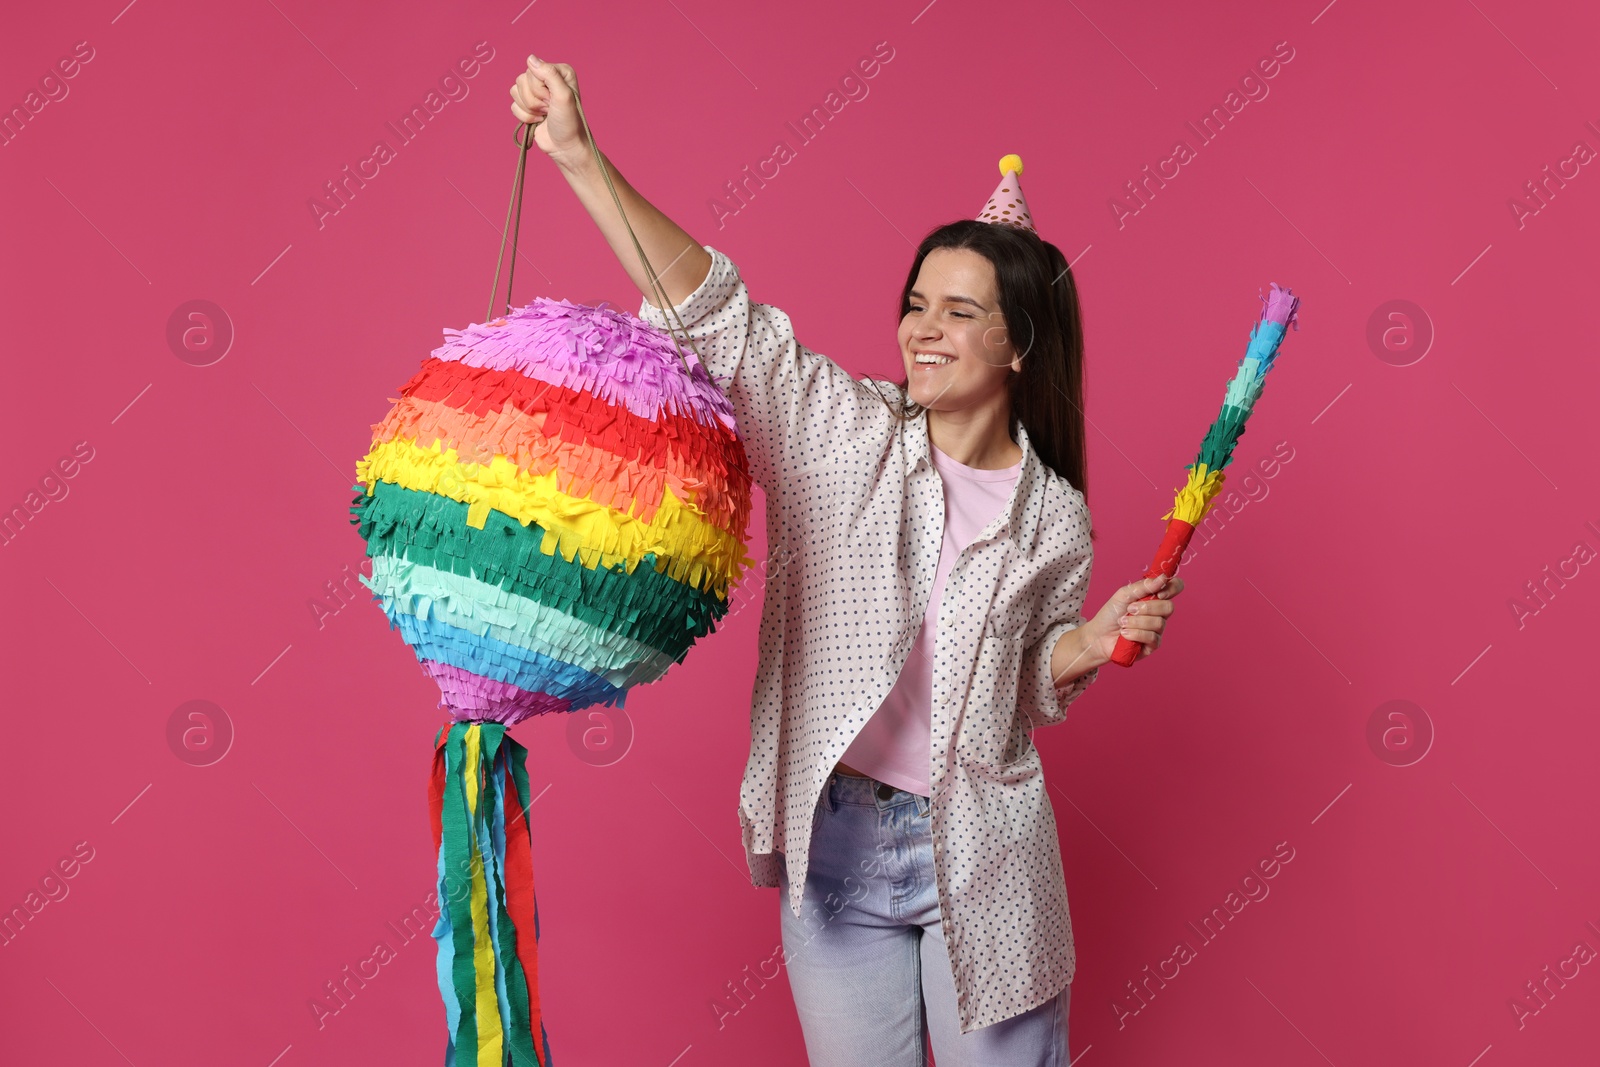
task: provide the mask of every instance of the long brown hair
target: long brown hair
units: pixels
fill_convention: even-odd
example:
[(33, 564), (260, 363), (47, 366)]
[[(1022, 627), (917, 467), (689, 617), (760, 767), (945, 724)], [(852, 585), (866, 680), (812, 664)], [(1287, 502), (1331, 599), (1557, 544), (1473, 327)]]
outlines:
[[(1083, 405), (1084, 349), (1081, 315), (1074, 278), (1060, 249), (1032, 233), (1013, 226), (961, 219), (935, 228), (919, 244), (900, 297), (897, 322), (909, 312), (912, 291), (926, 256), (935, 249), (969, 249), (983, 255), (994, 267), (1002, 315), (1012, 345), (1021, 358), (1022, 372), (1007, 376), (1011, 415), (1007, 433), (1015, 441), (1018, 420), (1026, 427), (1030, 442), (1044, 464), (1087, 495), (1086, 433)], [(908, 396), (909, 379), (902, 378), (898, 384), (905, 404), (898, 410), (889, 405), (896, 417), (909, 420), (926, 412)]]

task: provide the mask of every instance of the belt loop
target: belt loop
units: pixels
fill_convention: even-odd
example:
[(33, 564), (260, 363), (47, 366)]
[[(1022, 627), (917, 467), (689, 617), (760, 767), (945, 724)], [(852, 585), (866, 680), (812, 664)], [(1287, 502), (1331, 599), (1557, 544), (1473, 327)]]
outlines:
[(837, 777), (837, 772), (831, 772), (825, 781), (823, 789), (822, 801), (828, 813), (833, 815), (837, 810), (837, 803), (833, 794)]
[(916, 798), (917, 805), (919, 816), (926, 816), (929, 814), (931, 805), (931, 798), (923, 796), (919, 794), (913, 794)]

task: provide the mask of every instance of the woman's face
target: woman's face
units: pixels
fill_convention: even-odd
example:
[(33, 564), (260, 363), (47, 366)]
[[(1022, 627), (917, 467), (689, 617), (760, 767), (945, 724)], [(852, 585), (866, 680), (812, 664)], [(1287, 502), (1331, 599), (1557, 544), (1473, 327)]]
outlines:
[[(1005, 390), (1007, 376), (1021, 370), (1001, 311), (994, 268), (986, 257), (969, 249), (939, 248), (925, 256), (909, 298), (909, 309), (899, 325), (898, 338), (906, 371), (910, 399), (926, 408), (950, 412), (988, 403)], [(931, 363), (923, 361), (930, 356), (946, 357)]]

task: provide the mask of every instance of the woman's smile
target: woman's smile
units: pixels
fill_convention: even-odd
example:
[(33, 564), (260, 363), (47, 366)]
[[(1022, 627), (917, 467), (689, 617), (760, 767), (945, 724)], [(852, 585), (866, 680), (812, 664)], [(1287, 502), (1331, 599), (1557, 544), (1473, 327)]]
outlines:
[(914, 371), (934, 371), (955, 363), (955, 357), (940, 353), (929, 353), (919, 352), (914, 354), (913, 367)]

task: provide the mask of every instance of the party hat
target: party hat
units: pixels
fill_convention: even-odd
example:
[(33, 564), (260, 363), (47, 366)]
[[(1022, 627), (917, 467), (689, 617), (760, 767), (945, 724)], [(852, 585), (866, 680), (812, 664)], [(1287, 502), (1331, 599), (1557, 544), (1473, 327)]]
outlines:
[(1019, 177), (1023, 169), (1022, 159), (1014, 154), (1007, 154), (999, 160), (999, 169), (1002, 177), (1000, 182), (977, 217), (979, 221), (1011, 225), (1037, 234), (1020, 187)]

